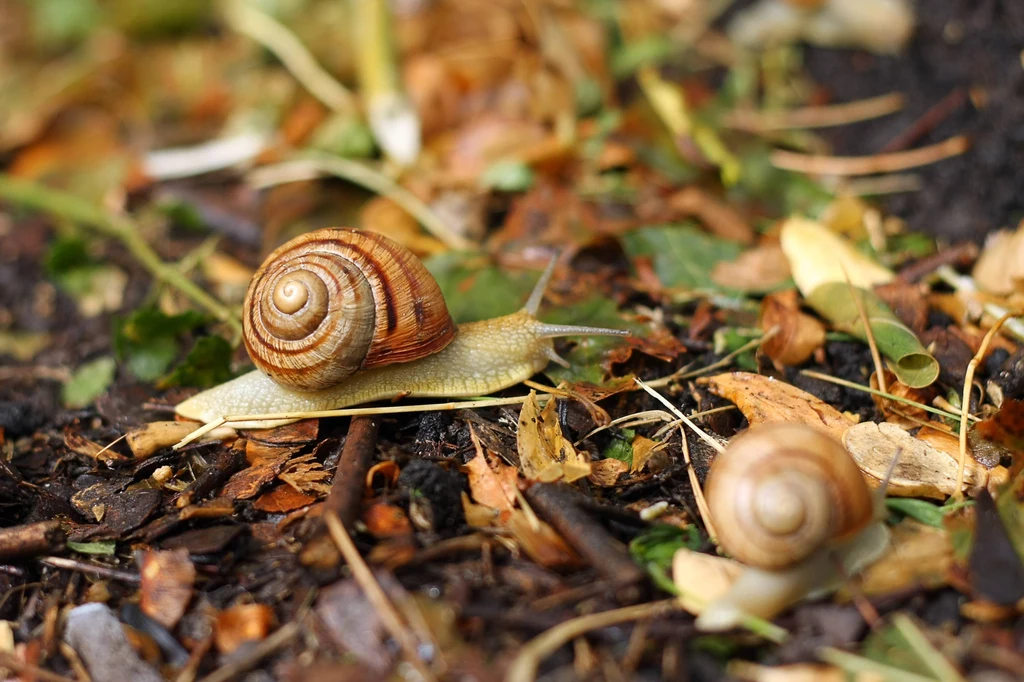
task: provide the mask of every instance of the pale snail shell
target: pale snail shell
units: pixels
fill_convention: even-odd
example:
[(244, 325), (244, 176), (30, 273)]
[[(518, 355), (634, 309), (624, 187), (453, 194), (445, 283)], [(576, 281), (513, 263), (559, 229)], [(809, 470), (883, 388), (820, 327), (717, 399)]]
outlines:
[(820, 549), (850, 538), (871, 523), (874, 517), (874, 499), (857, 465), (839, 441), (812, 427), (801, 424), (768, 424), (754, 427), (733, 439), (713, 463), (706, 482), (705, 495), (721, 548), (740, 562), (769, 570), (777, 570), (798, 563)]
[(457, 331), (436, 281), (414, 255), (395, 242), (379, 234), (346, 229), (327, 228), (306, 233), (281, 246), (269, 255), (252, 279), (243, 304), (243, 339), (254, 365), (278, 383), (298, 390), (313, 391), (329, 388), (358, 371), (387, 364), (407, 362), (438, 352), (453, 340)]

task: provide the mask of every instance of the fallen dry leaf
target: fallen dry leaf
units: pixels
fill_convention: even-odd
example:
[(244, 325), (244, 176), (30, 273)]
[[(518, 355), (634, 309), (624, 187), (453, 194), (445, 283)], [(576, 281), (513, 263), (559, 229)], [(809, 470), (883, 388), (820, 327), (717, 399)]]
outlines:
[(609, 487), (615, 485), (620, 477), (629, 471), (629, 465), (625, 462), (612, 458), (606, 458), (592, 463), (591, 472), (587, 479), (594, 484), (603, 487)]
[(269, 513), (284, 513), (293, 511), (312, 504), (317, 500), (316, 496), (297, 490), (290, 485), (284, 484), (275, 487), (255, 500), (254, 507), (259, 510)]
[(706, 383), (714, 393), (735, 403), (751, 425), (779, 422), (801, 423), (820, 428), (838, 438), (855, 422), (818, 398), (792, 385), (760, 375), (744, 372), (732, 372), (717, 375), (700, 380), (700, 383)]
[(979, 288), (992, 294), (1005, 295), (1024, 289), (1024, 221), (1022, 221), (1014, 232), (1003, 230), (990, 234), (986, 240), (983, 250), (972, 271), (972, 275)]
[(759, 326), (766, 332), (775, 327), (779, 330), (762, 344), (762, 349), (777, 365), (794, 366), (801, 364), (810, 358), (814, 351), (823, 346), (825, 339), (825, 326), (817, 319), (800, 311), (796, 290), (791, 289), (787, 291), (766, 296), (762, 303), (759, 319)]
[(547, 568), (566, 568), (580, 565), (580, 559), (555, 529), (522, 509), (514, 509), (503, 524), (511, 533), (517, 544), (532, 561)]
[(781, 246), (788, 260), (794, 281), (801, 292), (807, 297), (821, 285), (837, 282), (844, 283), (848, 280), (855, 287), (867, 289), (892, 280), (894, 276), (892, 272), (859, 251), (852, 243), (836, 234), (821, 224), (804, 218), (791, 217), (783, 225), (780, 232)]
[[(711, 232), (722, 238), (744, 244), (752, 244), (756, 235), (746, 218), (728, 203), (717, 198), (699, 187), (689, 186), (678, 191), (668, 199), (669, 207), (684, 217), (694, 216)], [(788, 267), (786, 271), (788, 277)]]
[(191, 600), (196, 574), (195, 567), (186, 549), (176, 550), (146, 550), (142, 552), (140, 576), (141, 580), (141, 592), (140, 607), (144, 613), (168, 629), (173, 630), (185, 612)]
[(467, 474), (473, 499), (478, 503), (497, 510), (511, 511), (515, 503), (518, 478), (518, 472), (516, 468), (504, 463), (501, 459), (489, 452), (485, 455), (484, 450), (471, 426), (470, 432), (476, 451), (475, 457), (461, 468)]
[[(887, 494), (895, 496), (918, 497), (944, 500), (955, 492), (958, 463), (954, 457), (930, 444), (911, 435), (896, 424), (865, 422), (850, 427), (842, 437), (845, 446), (874, 486), (878, 486), (885, 477), (897, 450), (900, 449), (899, 460), (888, 483)], [(969, 458), (965, 472), (965, 481), (972, 490), (985, 486), (988, 471)]]
[(592, 472), (592, 465), (587, 457), (577, 452), (570, 441), (563, 436), (555, 411), (555, 401), (549, 401), (541, 411), (537, 402), (535, 392), (531, 392), (520, 413), (517, 446), (523, 475), (529, 480), (553, 482), (563, 478), (569, 483), (587, 476)]
[(274, 611), (270, 606), (263, 604), (243, 604), (233, 606), (223, 611), (217, 613), (214, 630), (214, 640), (218, 650), (222, 653), (228, 654), (236, 650), (246, 642), (264, 640), (269, 633), (275, 621)]
[(789, 264), (780, 246), (770, 242), (745, 251), (733, 261), (723, 261), (716, 264), (711, 273), (711, 279), (720, 286), (748, 291), (766, 291), (782, 284), (790, 278)]

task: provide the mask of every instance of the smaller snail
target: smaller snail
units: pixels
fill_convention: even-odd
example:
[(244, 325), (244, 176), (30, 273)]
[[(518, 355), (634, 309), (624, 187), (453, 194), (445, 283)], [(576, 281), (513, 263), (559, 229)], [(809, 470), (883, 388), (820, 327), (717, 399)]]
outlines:
[(712, 464), (705, 486), (705, 495), (721, 548), (746, 567), (728, 592), (705, 608), (695, 623), (700, 630), (719, 631), (738, 626), (746, 614), (769, 619), (800, 599), (833, 590), (847, 576), (855, 574), (877, 559), (888, 545), (889, 533), (883, 522), (881, 498), (869, 489), (858, 467), (839, 441), (812, 427), (801, 424), (772, 424), (757, 426), (734, 438)]
[[(253, 276), (243, 304), (243, 339), (257, 370), (189, 398), (175, 407), (177, 415), (208, 423), (228, 416), (315, 412), (399, 397), (468, 397), (486, 395), (515, 385), (544, 369), (550, 361), (565, 364), (555, 353), (552, 338), (581, 335), (629, 335), (621, 330), (544, 323), (535, 318), (554, 263), (543, 274), (523, 309), (510, 315), (455, 326), (436, 282), (418, 259), (401, 245), (377, 233), (328, 228), (301, 235), (275, 250)], [(270, 428), (296, 419), (252, 419), (230, 421), (236, 428)]]

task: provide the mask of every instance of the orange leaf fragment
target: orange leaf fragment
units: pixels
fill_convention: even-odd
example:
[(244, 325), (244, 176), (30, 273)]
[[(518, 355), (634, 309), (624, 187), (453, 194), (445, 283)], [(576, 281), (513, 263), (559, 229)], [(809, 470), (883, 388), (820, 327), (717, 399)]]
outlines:
[(518, 470), (502, 461), (491, 453), (486, 454), (471, 426), (471, 437), (476, 449), (476, 455), (461, 468), (468, 476), (470, 489), (474, 500), (479, 504), (498, 510), (509, 511), (514, 507), (518, 480)]
[(141, 595), (140, 606), (143, 612), (168, 629), (172, 631), (185, 612), (191, 599), (196, 572), (187, 549), (175, 550), (147, 550), (142, 553), (141, 568)]
[(220, 653), (229, 654), (236, 650), (245, 643), (251, 641), (260, 641), (266, 638), (274, 624), (275, 618), (272, 608), (263, 604), (242, 604), (233, 606), (217, 614), (215, 622), (215, 643)]
[(732, 372), (712, 376), (698, 382), (707, 384), (714, 393), (735, 403), (752, 426), (763, 423), (784, 422), (798, 422), (819, 428), (841, 439), (846, 429), (855, 424), (853, 420), (815, 396), (789, 384), (764, 376), (746, 372)]
[(777, 326), (779, 330), (762, 345), (763, 351), (779, 366), (794, 366), (802, 364), (825, 342), (825, 327), (819, 320), (800, 311), (795, 289), (765, 297), (761, 307), (759, 325), (765, 332)]

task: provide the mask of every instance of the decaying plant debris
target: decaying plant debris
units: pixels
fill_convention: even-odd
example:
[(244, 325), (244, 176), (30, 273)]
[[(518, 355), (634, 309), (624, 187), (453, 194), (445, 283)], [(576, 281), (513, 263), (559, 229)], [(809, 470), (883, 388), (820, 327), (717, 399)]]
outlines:
[[(1014, 3), (931, 2), (926, 13), (903, 0), (714, 2), (333, 2), (146, 3), (42, 0), (0, 3), (0, 192), (0, 680), (425, 679), (532, 680), (1017, 679), (1024, 664), (1024, 445), (1024, 238), (1019, 187), (1020, 53), (1024, 16)], [(295, 234), (341, 225), (382, 232), (424, 261), (458, 324), (496, 317), (522, 307), (541, 269), (557, 261), (539, 316), (545, 321), (629, 330), (630, 337), (571, 338), (555, 345), (568, 367), (553, 364), (524, 384), (469, 401), (401, 400), (261, 430), (174, 420), (175, 404), (252, 368), (241, 346), (241, 300), (262, 258)], [(694, 621), (745, 569), (719, 549), (715, 514), (702, 493), (709, 470), (736, 434), (779, 422), (808, 425), (845, 447), (874, 496), (887, 542), (879, 557), (769, 620), (748, 616), (728, 632), (702, 632)]]

